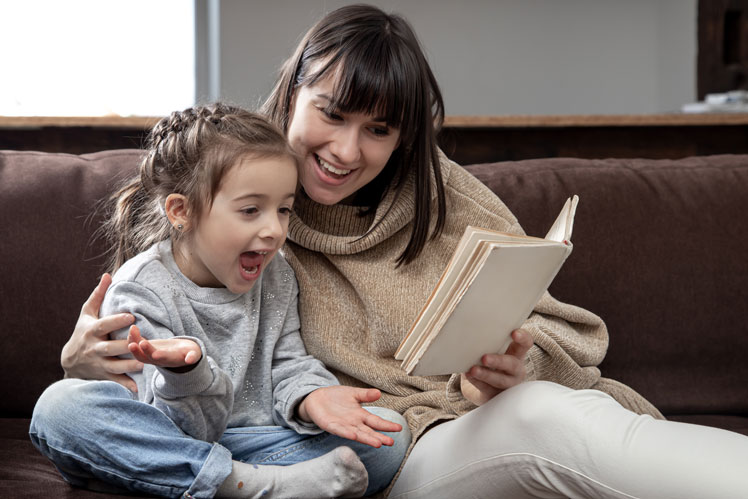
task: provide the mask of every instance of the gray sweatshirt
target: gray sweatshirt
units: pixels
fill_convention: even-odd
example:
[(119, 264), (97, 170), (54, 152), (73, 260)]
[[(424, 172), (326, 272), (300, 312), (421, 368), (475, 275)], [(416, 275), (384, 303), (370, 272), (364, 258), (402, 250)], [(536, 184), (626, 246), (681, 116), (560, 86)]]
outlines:
[[(226, 428), (257, 426), (284, 426), (310, 435), (322, 431), (314, 425), (298, 420), (294, 414), (295, 407), (305, 396), (317, 388), (337, 384), (337, 380), (319, 361), (307, 354), (299, 333), (298, 287), (293, 271), (281, 255), (277, 254), (248, 293), (237, 295), (224, 288), (201, 288), (183, 275), (174, 261), (170, 241), (164, 241), (126, 262), (115, 274), (102, 306), (101, 316), (122, 312), (132, 313), (143, 337), (148, 339), (182, 337), (192, 339), (200, 345), (203, 356), (194, 369), (185, 374), (146, 364), (142, 372), (128, 374), (138, 383), (138, 399), (162, 409), (188, 436), (207, 441), (218, 441)], [(128, 330), (124, 329), (111, 334), (112, 338), (127, 338)]]

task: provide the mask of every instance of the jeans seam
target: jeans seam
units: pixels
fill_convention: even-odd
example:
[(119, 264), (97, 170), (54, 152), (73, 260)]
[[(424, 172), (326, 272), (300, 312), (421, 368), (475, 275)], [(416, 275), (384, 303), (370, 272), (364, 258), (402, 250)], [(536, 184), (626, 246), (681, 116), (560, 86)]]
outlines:
[(271, 463), (296, 452), (318, 442), (321, 439), (325, 437), (325, 433), (317, 435), (310, 438), (305, 439), (293, 445), (271, 454), (265, 457), (258, 462), (258, 464)]
[[(95, 463), (84, 457), (59, 448), (49, 443), (46, 438), (40, 437), (36, 435), (37, 439), (44, 442), (45, 446), (66, 457), (88, 465), (93, 468), (117, 477), (125, 481), (132, 481), (144, 483), (155, 488), (164, 489), (168, 489), (168, 496), (172, 497), (175, 496), (174, 492), (178, 490), (174, 487), (166, 485), (157, 484), (140, 479), (132, 479), (134, 478), (119, 473), (101, 465), (99, 463)], [(94, 476), (89, 477), (90, 478), (98, 478)], [(80, 476), (78, 478), (86, 478)], [(181, 491), (178, 495), (182, 495)], [(69, 474), (74, 475), (74, 473)]]

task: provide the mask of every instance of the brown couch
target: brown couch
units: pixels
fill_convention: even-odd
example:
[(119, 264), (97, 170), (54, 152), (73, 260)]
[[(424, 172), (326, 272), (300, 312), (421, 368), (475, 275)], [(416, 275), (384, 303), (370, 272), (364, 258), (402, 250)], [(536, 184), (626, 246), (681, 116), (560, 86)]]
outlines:
[[(530, 234), (544, 234), (567, 196), (576, 193), (581, 197), (573, 236), (575, 250), (550, 289), (554, 297), (592, 310), (605, 318), (610, 330), (610, 348), (602, 369), (604, 374), (633, 386), (658, 406), (668, 418), (726, 428), (748, 434), (748, 156), (721, 155), (669, 160), (590, 160), (559, 158), (477, 165), (467, 167), (506, 202)], [(95, 214), (96, 204), (112, 187), (116, 180), (133, 172), (140, 153), (135, 150), (115, 150), (81, 156), (32, 152), (0, 151), (0, 351), (4, 357), (0, 375), (0, 495), (4, 497), (68, 496), (99, 497), (103, 495), (71, 488), (62, 481), (51, 464), (32, 447), (27, 434), (29, 419), (36, 399), (46, 386), (62, 376), (58, 355), (73, 328), (80, 307), (102, 272), (102, 245), (91, 237), (100, 219)]]

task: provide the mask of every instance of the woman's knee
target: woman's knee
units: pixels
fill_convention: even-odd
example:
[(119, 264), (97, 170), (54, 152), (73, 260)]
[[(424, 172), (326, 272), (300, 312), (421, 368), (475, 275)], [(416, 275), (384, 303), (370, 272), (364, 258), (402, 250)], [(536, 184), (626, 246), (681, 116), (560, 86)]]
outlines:
[(564, 434), (572, 434), (577, 430), (582, 430), (597, 404), (610, 402), (609, 397), (601, 392), (589, 390), (578, 391), (558, 384), (544, 381), (529, 381), (516, 386), (504, 392), (480, 409), (500, 413), (500, 421), (516, 431), (526, 431), (528, 435), (535, 435), (541, 438), (549, 432), (557, 438)]

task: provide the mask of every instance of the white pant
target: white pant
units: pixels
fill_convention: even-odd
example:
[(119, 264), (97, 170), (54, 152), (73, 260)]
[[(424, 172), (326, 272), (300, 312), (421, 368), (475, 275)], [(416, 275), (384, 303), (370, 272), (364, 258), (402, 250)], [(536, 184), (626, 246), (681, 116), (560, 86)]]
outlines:
[(748, 436), (704, 426), (657, 420), (628, 411), (605, 393), (594, 390), (573, 390), (548, 382), (536, 381), (524, 383), (502, 393), (486, 404), (455, 420), (440, 424), (428, 431), (416, 444), (391, 492), (390, 498), (578, 498), (627, 498), (688, 499), (748, 498)]

